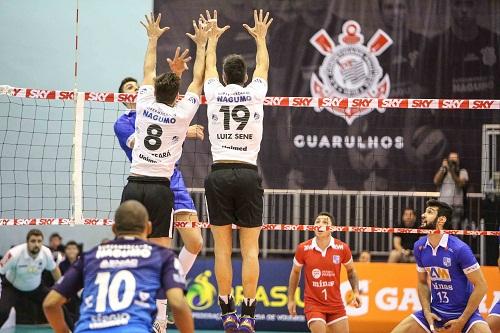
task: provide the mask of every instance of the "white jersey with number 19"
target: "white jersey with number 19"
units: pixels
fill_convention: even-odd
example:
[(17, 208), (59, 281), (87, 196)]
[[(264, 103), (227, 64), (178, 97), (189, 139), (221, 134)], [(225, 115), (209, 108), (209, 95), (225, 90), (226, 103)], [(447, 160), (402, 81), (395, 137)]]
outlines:
[(225, 160), (239, 161), (256, 165), (263, 131), (263, 105), (267, 90), (267, 81), (257, 77), (246, 87), (234, 84), (223, 86), (216, 77), (205, 81), (204, 88), (208, 106), (207, 110), (208, 124), (211, 147), (214, 162)]
[(135, 131), (135, 141), (132, 156), (131, 173), (146, 176), (171, 178), (176, 163), (182, 155), (182, 147), (189, 125), (199, 106), (200, 102), (199, 96), (189, 92), (173, 108), (163, 103), (157, 103), (154, 93), (154, 87), (149, 85), (145, 85), (140, 87), (138, 92), (136, 112)]

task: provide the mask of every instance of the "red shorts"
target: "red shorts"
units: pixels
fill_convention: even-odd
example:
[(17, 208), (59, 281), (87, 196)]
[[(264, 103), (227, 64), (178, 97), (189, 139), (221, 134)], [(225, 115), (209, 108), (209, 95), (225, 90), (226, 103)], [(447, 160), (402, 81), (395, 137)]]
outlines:
[(310, 324), (310, 323), (314, 321), (322, 321), (328, 326), (334, 323), (343, 319), (347, 319), (347, 317), (345, 309), (340, 309), (336, 310), (332, 309), (332, 311), (315, 311), (305, 312), (308, 328)]

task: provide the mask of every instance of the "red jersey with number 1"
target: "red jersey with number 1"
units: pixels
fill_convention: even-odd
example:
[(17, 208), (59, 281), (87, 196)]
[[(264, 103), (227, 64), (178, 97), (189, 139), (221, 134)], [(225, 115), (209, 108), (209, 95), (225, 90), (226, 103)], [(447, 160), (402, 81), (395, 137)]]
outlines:
[(352, 262), (352, 256), (351, 251), (347, 244), (335, 238), (331, 237), (330, 244), (323, 252), (316, 243), (316, 237), (300, 244), (297, 248), (294, 260), (295, 265), (303, 267), (303, 271), (305, 282), (305, 287), (304, 298), (305, 306), (304, 311), (331, 312), (332, 308), (343, 309), (344, 305), (341, 297), (340, 288), (340, 277), (341, 265)]

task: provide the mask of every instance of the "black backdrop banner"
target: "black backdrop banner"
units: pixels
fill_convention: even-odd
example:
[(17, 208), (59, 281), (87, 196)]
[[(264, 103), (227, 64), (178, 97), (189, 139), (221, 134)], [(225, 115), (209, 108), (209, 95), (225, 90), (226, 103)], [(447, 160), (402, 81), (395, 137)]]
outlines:
[[(244, 22), (253, 26), (253, 8), (268, 10), (274, 19), (267, 38), (270, 57), (269, 87), (268, 96), (371, 97), (488, 99), (500, 99), (500, 71), (499, 60), (500, 2), (467, 0), (416, 0), (412, 1), (390, 0), (371, 1), (353, 0), (325, 0), (207, 1), (155, 0), (155, 12), (164, 14), (162, 24), (172, 28), (159, 42), (159, 59), (171, 58), (177, 46), (189, 48), (194, 55), (194, 46), (184, 34), (192, 30), (192, 21), (207, 9), (218, 9), (220, 24), (232, 26), (220, 39), (218, 47), (218, 69), (224, 56), (233, 53), (241, 54), (248, 61), (250, 78), (255, 65), (255, 43), (242, 26)], [(434, 174), (450, 151), (460, 153), (461, 166), (467, 169), (471, 180), (469, 191), (480, 191), (481, 171), (482, 125), (500, 123), (499, 111), (462, 111), (387, 109), (328, 109), (277, 107), (266, 107), (263, 138), (259, 164), (266, 188), (424, 191), (435, 190), (432, 180)], [(181, 167), (188, 186), (201, 187), (211, 161), (209, 142), (186, 142)], [(206, 107), (201, 107), (194, 121), (206, 126)], [(192, 74), (186, 72), (181, 91), (185, 90)], [(159, 61), (159, 71), (167, 70), (166, 62)]]

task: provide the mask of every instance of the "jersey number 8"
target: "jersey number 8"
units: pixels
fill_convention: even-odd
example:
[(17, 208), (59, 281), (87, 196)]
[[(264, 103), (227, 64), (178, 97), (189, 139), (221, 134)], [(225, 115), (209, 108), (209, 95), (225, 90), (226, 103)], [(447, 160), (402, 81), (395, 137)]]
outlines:
[(163, 133), (163, 132), (162, 128), (158, 125), (157, 124), (153, 124), (147, 127), (147, 135), (144, 140), (144, 145), (148, 150), (152, 150), (153, 151), (159, 149), (162, 143), (161, 139), (160, 138)]

